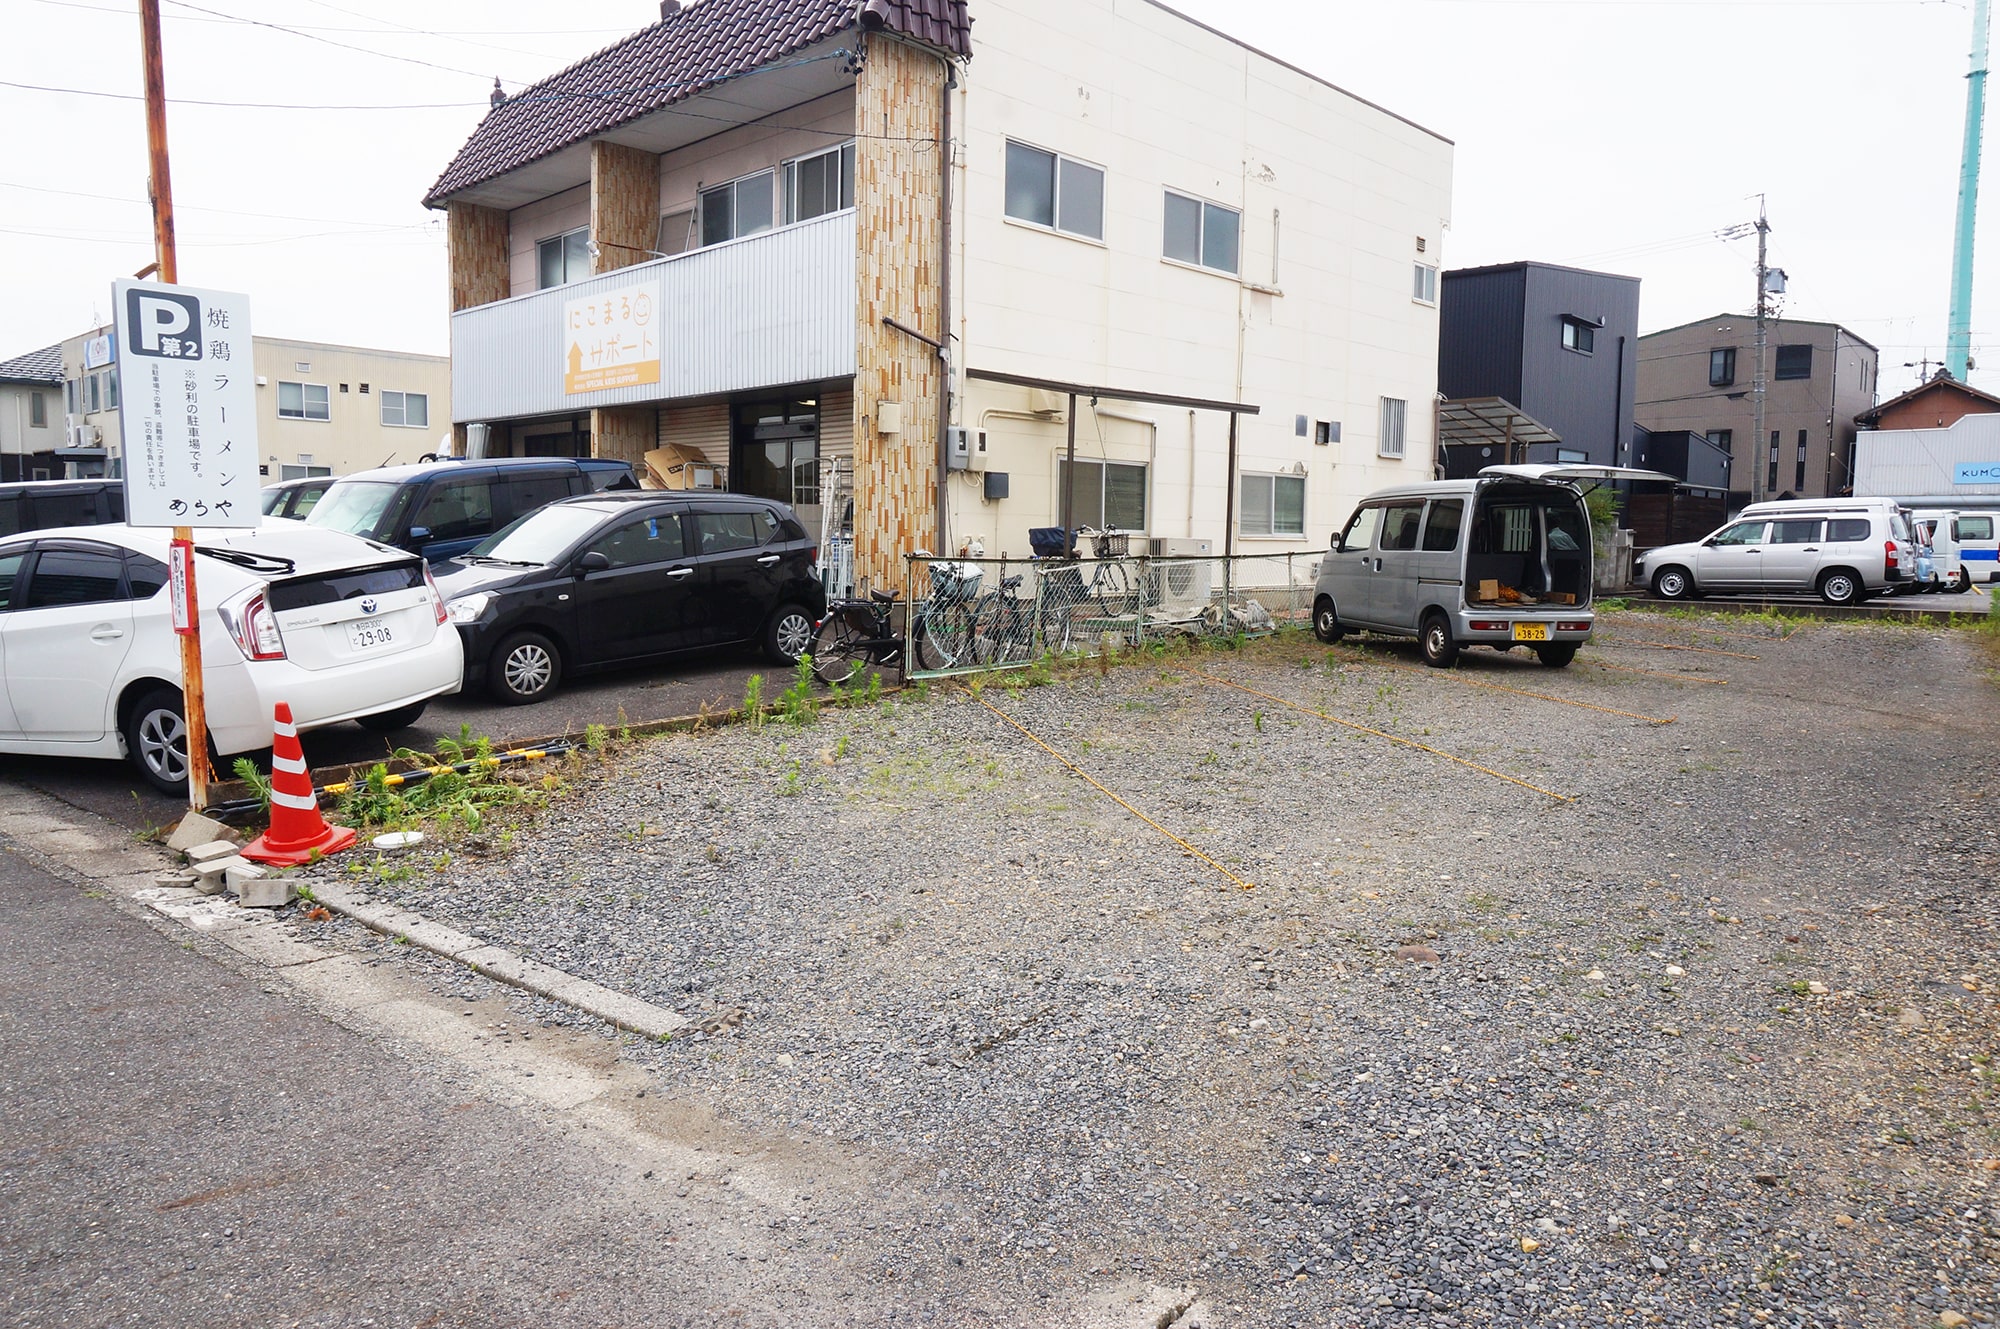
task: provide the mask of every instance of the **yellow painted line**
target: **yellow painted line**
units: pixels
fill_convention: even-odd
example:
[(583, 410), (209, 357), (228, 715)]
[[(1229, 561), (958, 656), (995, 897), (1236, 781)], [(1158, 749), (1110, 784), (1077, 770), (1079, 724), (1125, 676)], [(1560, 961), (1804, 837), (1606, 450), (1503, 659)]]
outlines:
[(974, 693), (974, 699), (1018, 730), (1075, 773), (1137, 818), (1161, 833), (1187, 853), (1212, 867), (1244, 890), (1255, 889), (1252, 884), (1166, 828), (1097, 780), (1072, 761), (1012, 717)]
[(1648, 670), (1625, 666), (1618, 666), (1594, 659), (1586, 662), (1596, 668), (1704, 684), (1726, 685), (1729, 680), (1708, 678), (1675, 672)]
[(1208, 681), (1244, 692), (1321, 718), (1342, 726), (1440, 757), (1497, 779), (1517, 785), (1560, 802), (1574, 801), (1572, 796), (1561, 795), (1499, 771), (1486, 767), (1424, 744), (1350, 721), (1278, 696), (1266, 693), (1204, 672), (1191, 666), (1183, 666), (1186, 671)]
[[(1470, 679), (1454, 671), (1438, 670), (1402, 664), (1386, 659), (1375, 661), (1388, 668), (1449, 680), (1463, 684), (1615, 715), (1658, 725), (1674, 724), (1678, 717), (1657, 717), (1627, 712), (1586, 702)], [(1341, 657), (1361, 662), (1369, 657), (1348, 655)]]
[(1616, 647), (1621, 646), (1712, 654), (1753, 661), (1762, 660), (1758, 655), (1706, 647), (1658, 642), (1645, 639), (1621, 640), (1617, 638), (1599, 638), (1599, 643)]

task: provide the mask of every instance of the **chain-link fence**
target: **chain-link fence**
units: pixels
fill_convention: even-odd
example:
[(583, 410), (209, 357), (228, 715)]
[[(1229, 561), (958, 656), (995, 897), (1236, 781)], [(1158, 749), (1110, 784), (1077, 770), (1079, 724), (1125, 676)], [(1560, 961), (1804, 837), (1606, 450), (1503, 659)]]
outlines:
[(1045, 656), (1123, 648), (1179, 636), (1204, 637), (1268, 633), (1284, 626), (1308, 626), (1320, 555), (1316, 552), (1199, 557), (1120, 555), (1107, 551), (1106, 557), (906, 559), (906, 669), (912, 678), (1025, 665)]

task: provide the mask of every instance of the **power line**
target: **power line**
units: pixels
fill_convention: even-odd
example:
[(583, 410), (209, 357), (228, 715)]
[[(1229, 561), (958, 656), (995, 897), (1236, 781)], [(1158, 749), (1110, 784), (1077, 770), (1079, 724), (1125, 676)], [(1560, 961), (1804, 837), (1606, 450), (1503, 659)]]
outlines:
[(195, 12), (287, 34), (347, 50), (389, 60), (485, 80), (492, 75), (462, 69), (414, 57), (398, 55), (340, 41), (301, 29), (265, 21), (224, 13), (193, 4), (188, 0), (166, 0), (166, 2)]
[[(503, 37), (518, 36), (592, 36), (629, 34), (632, 30), (628, 26), (575, 29), (485, 30), (437, 30), (428, 34), (447, 38), (478, 35)], [(44, 5), (109, 14), (128, 19), (132, 16), (129, 9), (84, 3), (79, 0), (34, 0)], [(290, 25), (302, 31), (365, 34), (387, 34), (396, 29), (379, 26), (363, 27), (305, 24)], [(191, 23), (240, 23), (244, 21), (231, 17), (201, 17), (193, 15), (163, 15), (166, 20)], [(369, 16), (356, 13), (359, 18)]]
[[(168, 104), (239, 109), (266, 109), (312, 111), (396, 111), (442, 109), (461, 109), (485, 105), (475, 101), (419, 104), (357, 104), (335, 105), (225, 101), (170, 97)], [(0, 86), (38, 92), (130, 101), (143, 101), (143, 95), (137, 94), (31, 84), (0, 79)]]
[[(177, 204), (176, 212), (205, 212), (221, 215), (263, 219), (298, 221), (369, 228), (405, 225), (410, 223), (384, 223), (288, 214), (275, 214)], [(149, 205), (150, 200), (31, 185), (17, 182), (0, 181), (0, 187), (42, 193), (145, 206)]]

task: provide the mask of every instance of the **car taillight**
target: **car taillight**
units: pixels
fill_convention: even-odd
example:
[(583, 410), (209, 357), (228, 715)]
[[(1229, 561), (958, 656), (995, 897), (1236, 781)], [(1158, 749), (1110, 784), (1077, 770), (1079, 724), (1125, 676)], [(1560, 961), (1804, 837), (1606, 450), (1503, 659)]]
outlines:
[(219, 612), (226, 628), (247, 660), (284, 659), (286, 650), (278, 625), (263, 592), (257, 591), (244, 598), (221, 606)]
[(1571, 632), (1578, 633), (1589, 632), (1592, 627), (1591, 621), (1566, 621), (1555, 624), (1556, 632)]
[(1885, 560), (1892, 565), (1900, 561), (1897, 542), (1892, 539), (1885, 541)]
[(818, 547), (814, 546), (808, 548), (808, 561), (814, 564), (818, 564), (819, 554)]
[(447, 620), (447, 609), (445, 601), (435, 583), (427, 562), (423, 571), (425, 583), (433, 598), (435, 619), (436, 625), (443, 626)]
[(1471, 630), (1480, 631), (1505, 631), (1511, 626), (1507, 620), (1472, 620), (1468, 625)]

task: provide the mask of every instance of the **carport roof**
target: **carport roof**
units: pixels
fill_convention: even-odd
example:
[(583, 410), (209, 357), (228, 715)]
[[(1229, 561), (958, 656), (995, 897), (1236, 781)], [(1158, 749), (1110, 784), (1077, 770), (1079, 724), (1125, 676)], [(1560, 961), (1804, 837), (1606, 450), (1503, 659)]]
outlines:
[(1521, 445), (1561, 443), (1560, 435), (1502, 397), (1444, 400), (1439, 407), (1439, 443), (1446, 445), (1513, 443)]

